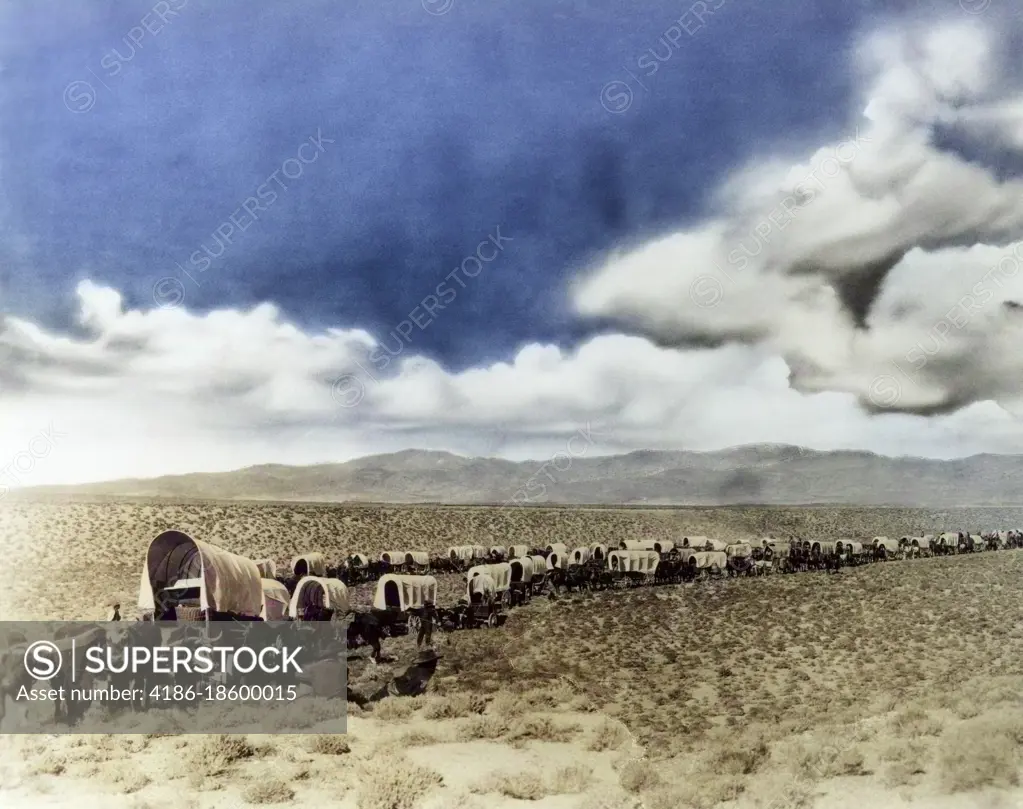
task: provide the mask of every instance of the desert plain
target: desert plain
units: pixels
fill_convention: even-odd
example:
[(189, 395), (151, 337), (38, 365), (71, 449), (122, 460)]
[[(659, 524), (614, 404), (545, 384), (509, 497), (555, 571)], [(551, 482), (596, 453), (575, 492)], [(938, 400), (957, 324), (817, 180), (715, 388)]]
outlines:
[[(503, 627), (437, 634), (439, 672), (421, 698), (386, 698), (361, 710), (352, 704), (345, 736), (327, 718), (319, 734), (298, 736), (148, 735), (4, 737), (0, 789), (5, 806), (159, 807), (173, 800), (175, 807), (322, 804), (360, 809), (535, 807), (545, 809), (862, 807), (1020, 807), (1019, 773), (1023, 757), (1023, 606), (1020, 601), (1023, 550), (866, 564), (831, 576), (823, 572), (711, 581), (539, 598), (510, 612)], [(318, 550), (335, 560), (349, 553), (402, 549), (440, 552), (454, 544), (584, 545), (655, 536), (852, 538), (1020, 527), (1023, 510), (988, 508), (946, 510), (806, 507), (639, 508), (410, 506), (11, 498), (0, 504), (0, 539), (7, 576), (0, 600), (0, 618), (11, 619), (102, 619), (106, 603), (116, 597), (132, 611), (144, 547), (160, 531), (173, 527), (241, 554), (286, 560), (296, 552)], [(415, 651), (412, 640), (401, 636), (384, 642), (391, 662), (375, 667), (357, 652), (352, 685), (369, 689), (409, 663)], [(454, 575), (442, 581), (442, 603), (457, 598), (461, 581)], [(371, 585), (356, 592), (356, 600), (367, 601)]]

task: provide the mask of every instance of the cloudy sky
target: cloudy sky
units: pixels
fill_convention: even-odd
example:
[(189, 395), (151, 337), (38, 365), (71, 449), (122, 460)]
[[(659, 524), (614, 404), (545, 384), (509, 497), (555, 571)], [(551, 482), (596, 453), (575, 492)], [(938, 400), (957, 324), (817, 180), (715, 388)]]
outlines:
[(547, 456), (579, 429), (594, 430), (596, 453), (651, 448), (709, 449), (759, 441), (948, 458), (980, 452), (1023, 452), (1023, 92), (1020, 14), (1008, 0), (900, 2), (595, 0), (297, 0), (287, 3), (11, 0), (0, 11), (0, 481), (25, 485), (228, 469), (264, 462), (314, 463), (412, 447), (519, 458)]

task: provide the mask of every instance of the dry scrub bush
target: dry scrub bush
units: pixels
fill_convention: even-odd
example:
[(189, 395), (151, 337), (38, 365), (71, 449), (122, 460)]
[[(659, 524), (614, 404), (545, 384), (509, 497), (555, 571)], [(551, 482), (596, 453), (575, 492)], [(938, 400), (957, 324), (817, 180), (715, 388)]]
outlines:
[(37, 775), (60, 775), (64, 773), (66, 769), (67, 762), (65, 758), (47, 753), (32, 765), (30, 772)]
[(627, 792), (636, 793), (645, 792), (654, 788), (660, 784), (661, 780), (659, 774), (654, 766), (646, 760), (633, 759), (625, 762), (619, 771), (619, 783)]
[(587, 766), (578, 764), (561, 768), (554, 772), (550, 782), (552, 791), (558, 794), (573, 794), (585, 792), (593, 779), (593, 769)]
[(388, 696), (376, 703), (373, 707), (371, 713), (374, 718), (388, 721), (403, 720), (407, 719), (422, 706), (422, 700), (413, 697), (397, 696)]
[(295, 797), (295, 793), (288, 784), (278, 779), (267, 779), (247, 786), (242, 793), (243, 800), (251, 804), (274, 804), (290, 802)]
[(511, 728), (507, 735), (509, 742), (516, 746), (520, 746), (531, 740), (548, 742), (565, 743), (570, 741), (582, 730), (578, 724), (559, 724), (547, 717), (532, 717), (518, 720)]
[(418, 766), (403, 756), (393, 755), (381, 755), (363, 763), (358, 778), (357, 809), (412, 809), (422, 796), (443, 783), (440, 775), (428, 769)]
[(992, 719), (976, 719), (965, 722), (946, 739), (943, 745), (940, 764), (943, 787), (949, 792), (955, 793), (989, 786), (1005, 788), (1019, 785), (1020, 745), (1023, 741), (1023, 716), (1019, 712)]
[(478, 794), (496, 793), (513, 799), (533, 801), (540, 800), (552, 794), (547, 783), (540, 776), (530, 772), (522, 773), (493, 773), (472, 787), (472, 791)]
[(325, 755), (342, 755), (350, 752), (350, 747), (347, 741), (342, 737), (337, 735), (321, 734), (312, 737), (309, 741), (308, 748), (310, 752)]
[(227, 772), (232, 766), (241, 761), (273, 752), (274, 748), (268, 745), (253, 745), (246, 736), (230, 735), (201, 736), (202, 741), (187, 756), (186, 764), (193, 779), (207, 777), (213, 777)]
[(623, 746), (629, 739), (629, 734), (627, 730), (621, 723), (605, 718), (594, 728), (587, 743), (587, 749), (596, 752), (601, 752), (607, 750), (616, 750)]
[(491, 715), (473, 716), (458, 729), (457, 737), (459, 741), (494, 740), (502, 737), (509, 732), (508, 722), (503, 718)]
[(762, 740), (746, 745), (733, 745), (718, 751), (711, 762), (715, 771), (731, 775), (748, 775), (754, 773), (767, 761), (770, 752), (766, 743)]
[(420, 713), (424, 719), (445, 719), (460, 718), (480, 714), (487, 708), (487, 701), (478, 695), (470, 694), (454, 694), (449, 696), (429, 696), (422, 700), (422, 705)]

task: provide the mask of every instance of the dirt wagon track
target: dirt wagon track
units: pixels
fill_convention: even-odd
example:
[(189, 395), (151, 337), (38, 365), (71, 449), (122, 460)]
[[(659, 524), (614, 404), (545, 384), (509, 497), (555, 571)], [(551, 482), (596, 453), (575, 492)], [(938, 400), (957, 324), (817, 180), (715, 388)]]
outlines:
[(0, 588), (0, 616), (9, 619), (95, 619), (103, 616), (102, 604), (116, 596), (128, 606), (136, 602), (140, 561), (147, 545), (159, 532), (173, 528), (253, 558), (287, 558), (298, 552), (317, 550), (335, 560), (355, 551), (375, 554), (396, 547), (440, 552), (450, 546), (473, 543), (489, 546), (519, 543), (541, 547), (560, 540), (570, 547), (600, 543), (615, 545), (623, 538), (675, 538), (684, 532), (733, 539), (795, 534), (807, 539), (932, 533), (939, 530), (1010, 528), (1023, 524), (1023, 509), (951, 509), (787, 508), (759, 507), (650, 509), (628, 508), (529, 508), (232, 503), (11, 500), (0, 502), (0, 543), (6, 568), (19, 571), (9, 588)]

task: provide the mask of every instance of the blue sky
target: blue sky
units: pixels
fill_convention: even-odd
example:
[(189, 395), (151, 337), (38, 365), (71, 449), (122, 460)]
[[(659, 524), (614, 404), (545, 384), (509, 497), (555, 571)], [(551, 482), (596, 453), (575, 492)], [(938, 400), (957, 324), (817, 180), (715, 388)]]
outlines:
[[(606, 451), (645, 447), (711, 448), (747, 441), (778, 441), (946, 456), (1009, 446), (1017, 369), (976, 357), (1002, 357), (999, 339), (1015, 346), (1013, 311), (1023, 291), (999, 284), (990, 307), (961, 325), (937, 326), (998, 256), (1023, 236), (1019, 83), (1019, 14), (1002, 0), (929, 2), (541, 0), (399, 0), (257, 4), (184, 0), (65, 3), (8, 2), (0, 13), (0, 453), (12, 456), (52, 416), (75, 428), (83, 460), (117, 442), (121, 459), (94, 473), (71, 461), (54, 479), (225, 467), (264, 461), (309, 462), (414, 446), (538, 456), (588, 422), (615, 423)], [(764, 241), (751, 275), (715, 277), (738, 246)], [(501, 248), (474, 278), (450, 276), (497, 234)], [(791, 211), (793, 172), (818, 183), (814, 204)], [(713, 391), (724, 402), (770, 401), (758, 410), (691, 401), (694, 389)], [(444, 282), (454, 295), (421, 326), (423, 303), (441, 297)], [(766, 218), (780, 204), (796, 224), (788, 230)], [(156, 438), (146, 421), (154, 406), (168, 413)], [(137, 462), (138, 446), (156, 440), (153, 462)], [(920, 348), (937, 327), (942, 343), (935, 355)], [(385, 369), (378, 359), (388, 343), (400, 348)]]
[[(75, 284), (84, 277), (116, 286), (131, 306), (150, 306), (156, 279), (177, 274), (188, 258), (309, 136), (319, 132), (334, 141), (243, 236), (185, 290), (187, 305), (196, 310), (273, 301), (296, 323), (316, 328), (342, 323), (385, 335), (497, 226), (515, 243), (437, 327), (421, 335), (418, 348), (454, 369), (510, 355), (524, 343), (537, 339), (571, 343), (601, 327), (573, 318), (565, 302), (565, 282), (609, 248), (665, 232), (699, 213), (709, 189), (734, 165), (781, 142), (790, 147), (841, 129), (850, 106), (847, 44), (876, 3), (791, 2), (782, 7), (745, 0), (711, 0), (708, 13), (680, 2), (468, 2), (460, 0), (445, 15), (429, 15), (419, 2), (303, 2), (263, 5), (176, 0), (177, 16), (153, 14), (154, 3), (16, 3), (7, 11), (0, 134), (8, 238), (2, 246), (5, 309), (57, 328), (72, 323)], [(630, 110), (613, 115), (601, 106), (601, 88), (615, 79), (631, 83), (635, 94)], [(96, 95), (88, 112), (71, 113), (62, 94), (75, 81), (89, 82)], [(660, 37), (680, 18), (692, 33), (665, 39)], [(83, 107), (88, 88), (77, 86), (70, 99)], [(666, 59), (649, 74), (650, 50)], [(147, 12), (150, 31), (132, 36)]]

